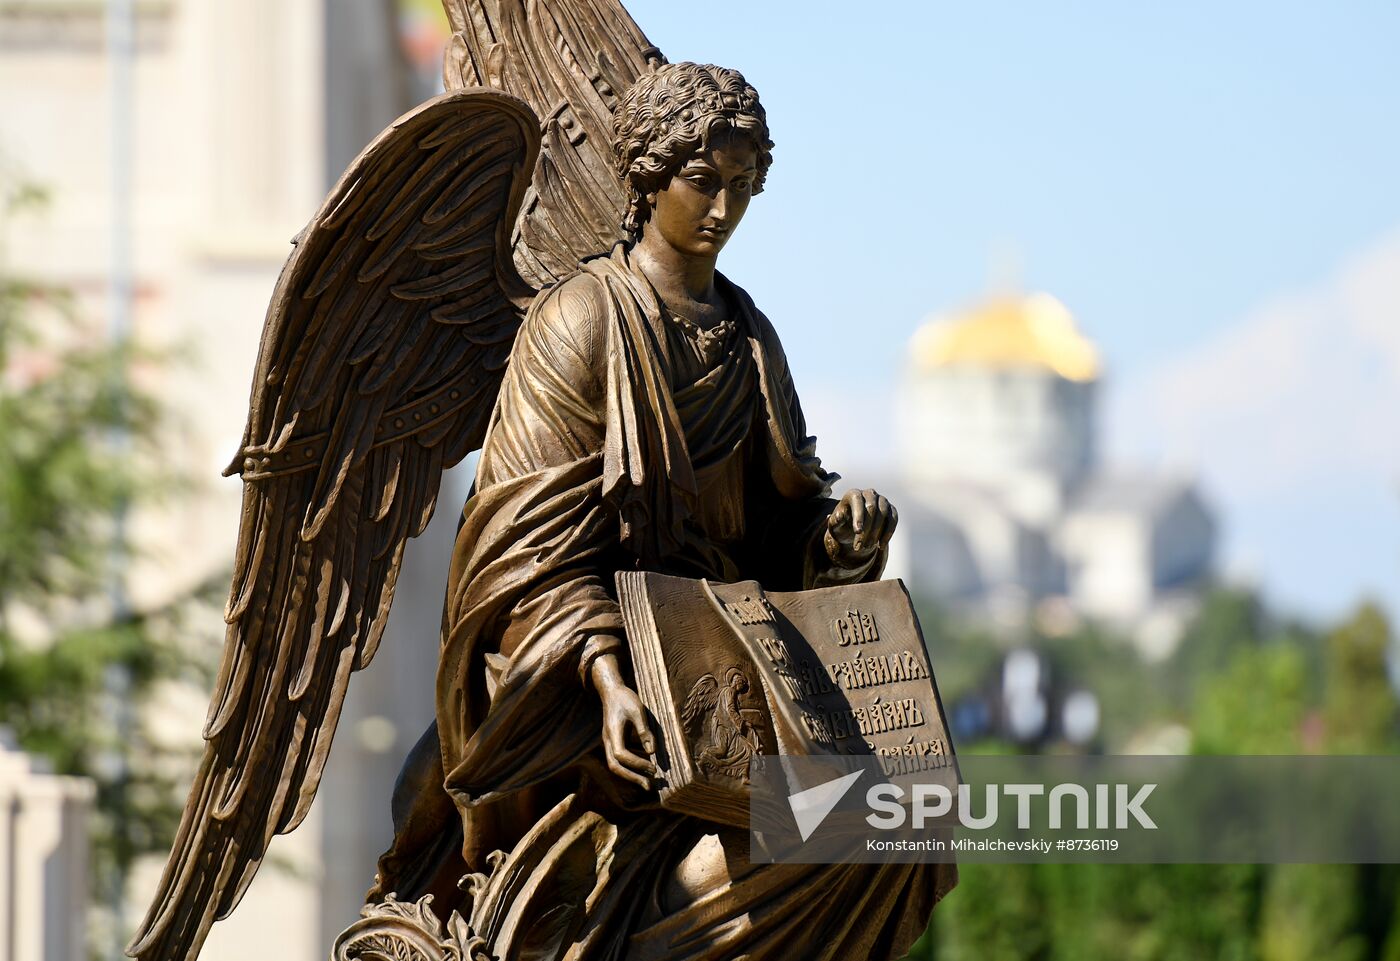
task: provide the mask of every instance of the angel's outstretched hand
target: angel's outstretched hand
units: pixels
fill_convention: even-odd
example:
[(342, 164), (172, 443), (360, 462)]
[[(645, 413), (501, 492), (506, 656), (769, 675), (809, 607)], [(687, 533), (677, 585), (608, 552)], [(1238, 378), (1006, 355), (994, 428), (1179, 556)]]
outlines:
[(601, 699), (603, 716), (602, 739), (609, 767), (616, 776), (649, 791), (657, 774), (656, 766), (646, 757), (634, 753), (629, 746), (629, 740), (637, 743), (647, 755), (655, 754), (655, 740), (648, 723), (645, 709), (638, 695), (623, 681), (615, 654), (600, 655), (593, 663), (590, 670), (591, 680)]
[(857, 569), (868, 563), (875, 553), (887, 545), (896, 527), (898, 519), (897, 511), (885, 497), (872, 489), (847, 491), (830, 516), (824, 540), (827, 552), (834, 564), (849, 569)]

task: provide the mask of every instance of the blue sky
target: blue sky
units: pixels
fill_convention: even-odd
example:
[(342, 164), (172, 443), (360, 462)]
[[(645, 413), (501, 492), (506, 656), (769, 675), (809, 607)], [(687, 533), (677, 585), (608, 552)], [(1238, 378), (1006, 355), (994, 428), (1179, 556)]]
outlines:
[(777, 146), (770, 182), (721, 262), (779, 325), (818, 435), (852, 467), (889, 456), (887, 435), (856, 430), (857, 414), (886, 408), (909, 334), (927, 316), (979, 297), (997, 266), (1018, 262), (1021, 285), (1060, 296), (1101, 348), (1108, 366), (1104, 417), (1109, 459), (1198, 472), (1223, 517), (1225, 570), (1258, 581), (1285, 607), (1332, 617), (1363, 594), (1381, 594), (1400, 610), (1400, 430), (1389, 425), (1400, 404), (1400, 3), (887, 3), (866, 5), (866, 21), (837, 3), (630, 0), (627, 7), (668, 58), (708, 60), (743, 70), (766, 101)]

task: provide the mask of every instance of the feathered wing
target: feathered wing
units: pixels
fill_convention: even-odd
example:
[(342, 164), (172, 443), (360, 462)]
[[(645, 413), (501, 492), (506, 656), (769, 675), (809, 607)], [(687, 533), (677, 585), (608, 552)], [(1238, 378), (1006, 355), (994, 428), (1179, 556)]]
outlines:
[(424, 529), (432, 513), (442, 471), (479, 446), (524, 308), (534, 291), (520, 279), (511, 258), (512, 228), (538, 154), (540, 122), (524, 102), (494, 90), (461, 90), (433, 99), (396, 121), (355, 160), (301, 236), (278, 281), (264, 329), (243, 449), (231, 471), (243, 473), (244, 497), (224, 654), (205, 729), (206, 747), (154, 905), (128, 949), (131, 956), (152, 961), (193, 961), (212, 923), (235, 908), (274, 835), (297, 827), (314, 798), (351, 673), (369, 663), (383, 632), (406, 540)]
[(714, 674), (706, 673), (699, 678), (692, 688), (682, 709), (682, 723), (684, 728), (688, 729), (698, 720), (704, 720), (714, 709), (719, 699), (719, 686)]
[(665, 60), (658, 49), (650, 44), (618, 0), (442, 0), (455, 33), (445, 59), (444, 80), (447, 90), (474, 85), (491, 86), (524, 99), (542, 119), (542, 150), (516, 229), (514, 254), (521, 276), (541, 287), (572, 273), (581, 258), (608, 249), (620, 236), (626, 196), (612, 164), (612, 115), (619, 98), (637, 77)]

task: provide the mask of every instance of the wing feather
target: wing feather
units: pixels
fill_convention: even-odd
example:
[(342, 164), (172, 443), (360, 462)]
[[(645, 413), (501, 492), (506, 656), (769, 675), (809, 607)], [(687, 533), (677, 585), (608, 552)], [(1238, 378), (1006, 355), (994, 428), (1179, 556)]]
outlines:
[(443, 0), (455, 33), (443, 69), (446, 89), (475, 85), (495, 86), (526, 101), (544, 121), (544, 143), (533, 179), (534, 186), (517, 221), (513, 258), (523, 278), (540, 287), (571, 274), (580, 258), (608, 248), (619, 239), (625, 196), (611, 163), (612, 112), (620, 95), (639, 76), (664, 59), (617, 0)]
[(706, 713), (712, 710), (718, 702), (719, 685), (717, 680), (713, 674), (707, 673), (698, 679), (688, 696), (682, 711), (682, 725), (688, 728), (698, 719), (703, 718)]
[(368, 664), (382, 638), (406, 540), (422, 531), (433, 511), (442, 470), (480, 444), (504, 362), (531, 288), (516, 273), (510, 253), (512, 229), (539, 151), (539, 121), (526, 104), (496, 90), (456, 90), (402, 117), (356, 159), (297, 242), (269, 306), (242, 450), (230, 472), (242, 472), (245, 488), (225, 647), (205, 726), (205, 749), (156, 899), (128, 951), (144, 961), (193, 961), (213, 922), (233, 910), (259, 867), (271, 839), (302, 822), (315, 796), (352, 672)]

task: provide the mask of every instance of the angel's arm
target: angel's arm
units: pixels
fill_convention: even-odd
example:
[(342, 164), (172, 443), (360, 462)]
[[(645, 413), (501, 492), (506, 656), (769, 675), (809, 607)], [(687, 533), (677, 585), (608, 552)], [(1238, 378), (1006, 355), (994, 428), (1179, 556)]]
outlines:
[[(604, 327), (606, 312), (598, 282), (580, 274), (543, 299), (524, 324), (483, 450), (477, 485), (484, 490), (498, 483), (550, 471), (589, 458), (601, 448), (604, 428), (601, 413), (606, 345)], [(600, 517), (593, 562), (577, 566), (569, 577), (547, 587), (557, 602), (587, 613), (587, 625), (578, 654), (577, 675), (586, 685), (592, 664), (604, 654), (616, 654), (622, 647), (623, 622), (617, 602), (611, 597), (609, 559), (617, 539), (616, 525)], [(579, 494), (591, 503), (599, 498), (590, 489)]]
[[(621, 744), (609, 735), (645, 717), (620, 672), (623, 625), (610, 589), (613, 572), (623, 565), (616, 512), (602, 498), (607, 303), (597, 280), (582, 274), (546, 295), (532, 310), (521, 329), (501, 391), (478, 473), (478, 493), (467, 507), (453, 575), (455, 603), (450, 611), (447, 687), (440, 690), (439, 714), (450, 788), (474, 797), (514, 790), (555, 774), (601, 744), (612, 762)], [(491, 623), (504, 624), (498, 635), (480, 638), (509, 662), (480, 724), (454, 731), (453, 688), (470, 688), (474, 663), (452, 652)]]

